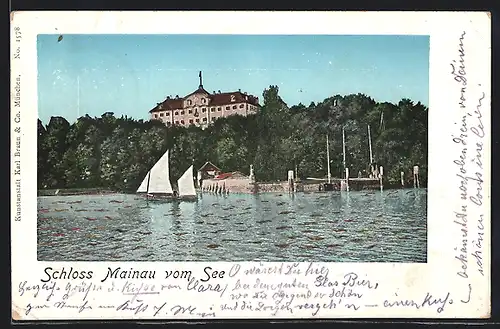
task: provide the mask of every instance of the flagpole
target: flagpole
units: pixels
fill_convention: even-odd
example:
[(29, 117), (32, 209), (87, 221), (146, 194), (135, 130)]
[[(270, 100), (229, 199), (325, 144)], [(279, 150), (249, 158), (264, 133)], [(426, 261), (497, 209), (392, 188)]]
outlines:
[(78, 74), (77, 79), (77, 118), (80, 118), (80, 78)]
[(329, 144), (329, 138), (327, 133), (326, 139), (327, 155), (327, 172), (328, 184), (332, 183), (331, 182), (330, 162)]
[(344, 172), (345, 174), (346, 164), (346, 154), (345, 147), (346, 149), (345, 144), (345, 135), (344, 126), (342, 129), (342, 135), (343, 151), (343, 162)]
[(370, 125), (368, 125), (368, 130), (369, 146), (370, 162), (370, 166), (373, 162), (373, 158), (372, 147), (371, 136), (370, 129)]

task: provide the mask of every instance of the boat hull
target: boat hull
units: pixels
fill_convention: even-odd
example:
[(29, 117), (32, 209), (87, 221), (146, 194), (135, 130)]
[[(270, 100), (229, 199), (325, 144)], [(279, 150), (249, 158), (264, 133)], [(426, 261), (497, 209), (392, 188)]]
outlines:
[(179, 201), (188, 202), (194, 202), (198, 201), (198, 197), (196, 196), (178, 196), (180, 197), (176, 197), (175, 200)]
[(182, 201), (187, 202), (195, 202), (199, 199), (198, 198), (197, 196), (176, 196), (168, 194), (163, 195), (159, 195), (155, 194), (155, 195), (146, 194), (141, 195), (148, 201), (153, 202), (178, 202)]
[(145, 194), (141, 195), (148, 201), (157, 202), (166, 202), (171, 201), (175, 199), (174, 195), (170, 194)]

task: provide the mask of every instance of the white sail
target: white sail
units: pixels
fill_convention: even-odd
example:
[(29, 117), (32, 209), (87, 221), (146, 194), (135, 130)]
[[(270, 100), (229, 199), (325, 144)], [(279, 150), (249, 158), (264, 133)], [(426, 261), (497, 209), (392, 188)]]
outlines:
[(166, 152), (150, 170), (149, 187), (147, 192), (151, 194), (159, 193), (172, 194), (173, 192), (170, 181), (169, 174), (169, 151), (167, 150)]
[(150, 175), (150, 171), (149, 171), (143, 180), (136, 192), (139, 193), (146, 193), (148, 190), (148, 183)]
[(179, 196), (196, 196), (196, 192), (194, 184), (193, 169), (193, 165), (191, 165), (178, 180), (178, 186)]

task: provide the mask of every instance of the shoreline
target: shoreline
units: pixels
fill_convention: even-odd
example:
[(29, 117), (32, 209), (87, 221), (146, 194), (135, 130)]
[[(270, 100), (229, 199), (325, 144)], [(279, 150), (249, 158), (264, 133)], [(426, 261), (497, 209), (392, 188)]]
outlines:
[[(115, 191), (104, 189), (90, 188), (88, 189), (59, 189), (59, 193), (55, 194), (58, 189), (39, 190), (37, 192), (37, 197), (63, 196), (108, 195), (120, 194), (129, 195), (135, 195), (138, 193), (123, 191)], [(229, 195), (279, 195), (279, 196), (287, 194), (291, 195), (298, 194), (319, 194), (323, 195), (330, 194), (336, 194), (354, 192), (375, 193), (381, 191), (378, 189), (362, 189), (360, 190), (342, 191), (338, 190), (330, 191), (298, 191), (294, 192), (276, 191), (264, 191), (255, 193), (243, 192), (233, 192)], [(383, 189), (383, 191), (404, 190), (427, 190), (427, 187), (413, 188), (415, 187), (388, 187)], [(211, 195), (226, 196), (224, 195), (206, 191), (202, 192), (198, 190), (196, 191), (201, 195)]]
[(62, 188), (60, 189), (45, 189), (37, 190), (37, 197), (44, 196), (63, 196), (84, 195), (106, 195), (123, 193), (118, 191), (114, 191), (102, 188)]

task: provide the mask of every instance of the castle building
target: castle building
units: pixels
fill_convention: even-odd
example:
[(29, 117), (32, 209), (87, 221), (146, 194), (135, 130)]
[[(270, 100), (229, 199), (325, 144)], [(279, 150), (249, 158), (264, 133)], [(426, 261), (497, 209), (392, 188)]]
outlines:
[(169, 96), (165, 100), (149, 111), (151, 115), (151, 119), (160, 120), (168, 126), (175, 125), (186, 126), (195, 125), (204, 128), (219, 118), (234, 115), (240, 115), (245, 116), (257, 113), (260, 106), (258, 101), (258, 97), (248, 94), (240, 90), (233, 92), (217, 92), (209, 93), (203, 87), (201, 70), (199, 76), (200, 83), (198, 89), (184, 97), (177, 96), (173, 97)]

